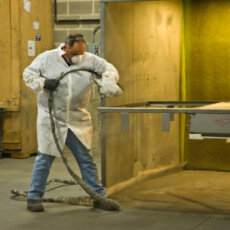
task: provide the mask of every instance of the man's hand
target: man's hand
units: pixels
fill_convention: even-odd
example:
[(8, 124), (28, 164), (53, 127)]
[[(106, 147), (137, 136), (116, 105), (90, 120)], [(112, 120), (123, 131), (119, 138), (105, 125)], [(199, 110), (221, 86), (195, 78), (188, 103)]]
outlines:
[(103, 96), (109, 97), (118, 96), (122, 94), (122, 91), (117, 84), (114, 78), (112, 77), (102, 77), (102, 80), (100, 84), (100, 94), (105, 95)]
[(46, 89), (51, 90), (49, 91), (54, 91), (58, 86), (60, 82), (58, 80), (52, 79), (50, 80), (45, 80), (44, 87)]

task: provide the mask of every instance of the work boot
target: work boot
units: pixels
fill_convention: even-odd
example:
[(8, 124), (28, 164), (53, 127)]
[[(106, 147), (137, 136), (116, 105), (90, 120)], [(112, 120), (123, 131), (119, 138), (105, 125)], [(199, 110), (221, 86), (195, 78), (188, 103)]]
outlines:
[(28, 199), (27, 202), (27, 209), (32, 212), (40, 212), (44, 211), (44, 209), (42, 203), (40, 199), (34, 200), (36, 199)]
[(98, 201), (93, 201), (93, 207), (96, 208), (100, 208), (101, 206), (100, 202)]
[(110, 211), (118, 211), (120, 210), (120, 206), (115, 200), (111, 200), (113, 199), (107, 197), (106, 203), (105, 201), (99, 202), (101, 201), (95, 200), (93, 201), (93, 205), (94, 209), (100, 209)]

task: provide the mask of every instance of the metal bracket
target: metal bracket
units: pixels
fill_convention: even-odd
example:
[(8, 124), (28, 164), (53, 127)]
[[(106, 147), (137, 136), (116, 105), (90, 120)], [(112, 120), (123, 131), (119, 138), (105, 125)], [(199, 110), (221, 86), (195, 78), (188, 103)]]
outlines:
[(162, 131), (169, 131), (170, 129), (170, 113), (162, 113)]
[(121, 113), (121, 127), (123, 131), (128, 131), (129, 129), (129, 113)]

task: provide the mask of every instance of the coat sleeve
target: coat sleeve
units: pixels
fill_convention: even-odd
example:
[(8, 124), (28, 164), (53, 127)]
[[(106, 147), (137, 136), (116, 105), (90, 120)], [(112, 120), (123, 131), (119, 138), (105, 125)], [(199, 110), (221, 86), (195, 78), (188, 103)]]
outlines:
[(108, 97), (111, 97), (118, 96), (122, 94), (122, 90), (121, 89), (117, 84), (119, 77), (118, 71), (116, 69), (112, 64), (107, 62), (106, 60), (95, 55), (92, 55), (93, 70), (101, 76), (101, 78), (94, 79), (96, 80), (99, 86), (99, 90), (101, 95)]
[(31, 64), (31, 65), (26, 68), (25, 69), (23, 73), (23, 79), (26, 85), (30, 88), (36, 93), (40, 93), (44, 91), (43, 90), (45, 79), (44, 77), (41, 77), (42, 67), (45, 59), (44, 54), (41, 54), (37, 57), (34, 60)]
[[(101, 78), (112, 78), (117, 82), (119, 79), (119, 75), (117, 69), (110, 63), (109, 63), (104, 59), (95, 55), (92, 55), (91, 58), (93, 66), (93, 70), (97, 73), (103, 77)], [(101, 83), (99, 82), (103, 79), (97, 79), (98, 83)]]

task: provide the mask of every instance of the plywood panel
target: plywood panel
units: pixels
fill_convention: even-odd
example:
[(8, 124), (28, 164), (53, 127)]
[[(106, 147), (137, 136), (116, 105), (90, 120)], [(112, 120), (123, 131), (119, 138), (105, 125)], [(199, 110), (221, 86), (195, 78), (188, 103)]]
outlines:
[[(124, 3), (116, 4), (107, 4), (106, 9), (106, 59), (114, 64), (118, 69), (120, 74), (126, 77), (121, 77), (120, 82), (125, 88), (123, 98), (128, 98), (123, 103), (127, 102), (133, 92), (128, 88), (132, 88), (133, 84), (129, 76), (132, 76), (133, 68), (132, 60), (133, 58), (133, 11), (132, 13), (133, 3)], [(132, 130), (125, 132), (121, 132), (120, 127), (120, 116), (108, 114), (106, 121), (106, 147), (107, 181), (107, 187), (118, 182), (129, 179), (133, 174), (133, 165), (129, 163), (133, 153), (132, 136)], [(121, 98), (117, 98), (116, 103), (121, 104), (122, 103)]]
[[(108, 114), (106, 121), (106, 145), (107, 143), (106, 150), (106, 169), (107, 167), (106, 175), (107, 179), (106, 186), (111, 186), (109, 185), (115, 184), (121, 181), (128, 180), (133, 175), (133, 171), (134, 165), (129, 161), (133, 161), (133, 157), (132, 132), (132, 128), (128, 131), (121, 131), (121, 123), (120, 115), (116, 114)], [(117, 127), (116, 129), (113, 127)]]
[(0, 90), (1, 94), (0, 95), (0, 100), (11, 97), (11, 87), (12, 83), (11, 72), (11, 29), (10, 24), (11, 20), (10, 13), (10, 1), (8, 0), (2, 0), (0, 3), (0, 19), (1, 25), (0, 42), (1, 55), (0, 56), (0, 67), (1, 71), (0, 72)]
[(2, 102), (1, 98), (5, 99), (18, 98), (20, 97), (20, 76), (19, 78), (20, 70), (20, 45), (19, 22), (19, 7), (18, 0), (6, 1), (8, 0), (3, 0), (0, 4), (0, 20), (2, 28), (3, 33), (0, 34), (0, 41), (1, 39), (0, 46), (1, 50), (0, 65), (1, 69), (0, 80), (0, 91), (1, 89), (0, 99)]
[[(14, 145), (12, 148), (15, 149), (20, 149), (20, 139), (21, 135), (20, 116), (19, 112), (20, 110), (20, 55), (19, 51), (20, 47), (19, 39), (20, 41), (19, 28), (19, 6), (16, 1), (7, 1), (3, 0), (0, 4), (0, 20), (2, 28), (3, 33), (0, 34), (0, 47), (1, 49), (0, 66), (1, 71), (0, 76), (0, 105), (6, 108), (6, 112), (3, 119), (3, 147), (6, 149), (11, 149), (11, 145), (10, 142)], [(15, 148), (15, 143), (17, 141), (17, 145)], [(17, 137), (15, 140), (15, 135)]]
[(120, 77), (119, 81), (125, 88), (124, 94), (120, 97), (115, 99), (107, 100), (107, 105), (111, 104), (116, 105), (129, 103), (131, 100), (133, 92), (133, 88), (134, 81), (132, 80), (133, 72), (133, 29), (133, 3), (123, 3), (111, 3), (106, 5), (106, 19), (105, 21), (106, 25), (105, 29), (106, 59), (114, 64), (119, 71)]
[[(110, 61), (118, 68), (120, 75), (120, 81), (125, 89), (123, 96), (106, 100), (106, 106), (114, 106), (152, 100), (179, 100), (180, 47), (181, 37), (182, 1), (158, 1), (110, 3), (106, 5), (106, 58)], [(107, 117), (107, 132), (110, 134), (106, 137), (107, 141), (107, 185), (109, 186), (137, 175), (139, 171), (150, 169), (177, 162), (179, 154), (178, 119), (172, 124), (171, 131), (166, 133), (162, 133), (161, 128), (161, 116), (154, 114), (139, 115), (135, 114), (130, 116), (130, 130), (126, 133), (121, 131), (119, 123), (119, 116), (115, 117), (112, 115)], [(114, 162), (119, 162), (115, 165), (114, 166)]]
[(11, 76), (12, 80), (11, 91), (11, 98), (20, 98), (20, 63), (21, 65), (20, 56), (20, 8), (19, 1), (17, 0), (11, 0), (11, 6), (10, 4), (11, 10), (11, 26), (10, 24), (11, 32), (11, 59), (12, 63), (11, 68)]
[(106, 10), (106, 58), (112, 61), (114, 65), (118, 68), (121, 77), (120, 82), (125, 88), (124, 94), (118, 98), (107, 100), (108, 105), (114, 105), (134, 103), (138, 101), (153, 100), (165, 100), (169, 99), (173, 100), (179, 97), (179, 70), (181, 30), (182, 5), (176, 1), (167, 2), (149, 1), (151, 2), (119, 3), (113, 3), (107, 4)]
[[(31, 7), (29, 12), (24, 9), (24, 1), (18, 0), (2, 0), (0, 3), (0, 19), (1, 27), (4, 32), (0, 34), (0, 46), (1, 50), (0, 63), (0, 106), (6, 107), (6, 113), (4, 114), (3, 125), (3, 138), (4, 148), (11, 152), (16, 150), (19, 151), (13, 155), (16, 157), (22, 157), (29, 156), (29, 154), (37, 151), (36, 130), (36, 95), (29, 89), (25, 85), (22, 78), (22, 74), (25, 67), (29, 65), (38, 54), (48, 49), (52, 49), (53, 45), (52, 16), (52, 0), (31, 1)], [(40, 34), (41, 40), (36, 42), (36, 52), (34, 57), (28, 57), (28, 40), (35, 40), (36, 34)], [(33, 21), (39, 22), (39, 28), (37, 31), (33, 26)]]
[[(21, 35), (21, 75), (25, 67), (32, 62), (35, 57), (28, 56), (28, 40), (32, 40), (35, 41), (35, 56), (46, 50), (49, 50), (53, 48), (53, 37), (52, 14), (52, 0), (41, 0), (39, 1), (31, 1), (31, 11), (29, 12), (25, 11), (24, 8), (23, 2), (21, 2), (20, 9), (21, 14), (20, 17), (20, 30), (24, 32)], [(26, 87), (21, 77), (21, 124), (24, 134), (22, 137), (22, 149), (20, 154), (26, 154), (29, 152), (37, 152), (36, 129), (36, 118), (37, 114), (36, 95), (30, 89)], [(34, 21), (39, 22), (39, 29), (37, 30), (34, 29), (33, 24)], [(40, 34), (41, 38), (41, 41), (36, 41), (36, 34)]]

